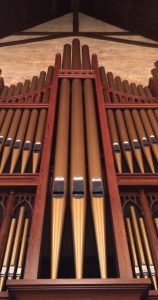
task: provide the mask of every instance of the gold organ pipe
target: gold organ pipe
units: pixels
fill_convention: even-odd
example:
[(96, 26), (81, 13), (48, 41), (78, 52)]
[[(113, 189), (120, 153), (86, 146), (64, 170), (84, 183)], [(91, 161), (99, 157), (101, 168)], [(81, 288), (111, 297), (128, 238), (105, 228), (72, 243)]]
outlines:
[[(59, 100), (59, 110), (57, 124), (56, 144), (55, 149), (54, 171), (53, 178), (53, 186), (51, 206), (51, 278), (53, 279), (57, 278), (60, 252), (64, 221), (66, 202), (67, 193), (68, 167), (68, 152), (69, 130), (70, 102), (70, 81), (67, 79), (62, 79), (61, 84)], [(71, 46), (67, 43), (64, 48), (63, 63), (63, 69), (71, 69)]]
[[(100, 156), (100, 151), (98, 134), (96, 114), (95, 105), (95, 100), (93, 90), (93, 84), (91, 79), (84, 79), (84, 96), (85, 114), (86, 122), (87, 144), (88, 160), (89, 182), (89, 187), (91, 199), (92, 210), (97, 246), (99, 261), (100, 271), (102, 279), (107, 277), (107, 264), (106, 259), (107, 255), (106, 250), (106, 240), (105, 217), (105, 203), (103, 186), (102, 171)], [(85, 70), (85, 63), (83, 57), (83, 67)]]
[[(53, 66), (49, 66), (48, 69), (46, 77), (45, 86), (47, 86), (51, 84), (53, 79), (53, 72), (54, 70)], [(45, 93), (43, 102), (45, 103), (49, 103), (50, 92), (51, 90), (52, 89), (48, 88)]]
[[(4, 86), (3, 90), (1, 94), (1, 97), (6, 97), (9, 90), (9, 87), (8, 86)], [(3, 101), (2, 100), (2, 102), (3, 102)]]
[(37, 128), (34, 144), (33, 151), (33, 173), (36, 173), (38, 168), (41, 156), (43, 140), (44, 138), (45, 127), (46, 123), (47, 111), (46, 109), (41, 109), (39, 114), (39, 118)]
[(147, 138), (143, 125), (138, 111), (135, 109), (133, 110), (132, 111), (132, 117), (133, 117), (136, 129), (144, 154), (149, 166), (152, 173), (155, 173), (152, 157), (152, 156), (148, 139)]
[(11, 85), (8, 91), (7, 96), (8, 97), (12, 97), (14, 94), (15, 89), (15, 85)]
[[(22, 92), (21, 94), (25, 94), (29, 92), (30, 84), (30, 80), (25, 80), (23, 87)], [(26, 102), (27, 97), (25, 97), (21, 99), (22, 102)]]
[(158, 163), (158, 142), (150, 123), (147, 113), (145, 110), (141, 109), (140, 112), (140, 114), (142, 121), (143, 124), (149, 141), (155, 157)]
[(62, 68), (65, 69), (70, 69), (71, 67), (71, 45), (69, 44), (65, 44), (64, 47), (63, 55)]
[[(118, 76), (115, 77), (116, 88), (117, 90), (124, 93), (123, 84), (122, 86), (121, 78)], [(126, 103), (126, 98), (123, 96), (121, 97), (120, 98), (121, 101), (119, 102)]]
[(144, 173), (143, 159), (142, 156), (141, 148), (136, 131), (132, 116), (131, 117), (131, 112), (127, 109), (126, 108), (123, 112), (124, 117), (130, 141), (133, 151), (135, 157), (138, 165), (140, 169), (141, 172)]
[(15, 236), (12, 252), (11, 258), (10, 265), (8, 272), (8, 279), (12, 279), (14, 276), (15, 271), (17, 264), (18, 257), (20, 245), (22, 232), (23, 230), (24, 215), (25, 211), (25, 207), (21, 207), (19, 213), (17, 225)]
[[(36, 90), (38, 81), (38, 77), (37, 76), (33, 76), (30, 87), (30, 90), (29, 91), (31, 92), (35, 90)], [(30, 103), (33, 102), (33, 96), (29, 96), (25, 99), (25, 103), (26, 102)]]
[(33, 145), (33, 142), (35, 135), (37, 124), (38, 117), (39, 115), (39, 111), (36, 109), (32, 109), (30, 117), (27, 130), (23, 147), (22, 156), (22, 162), (21, 169), (21, 173), (24, 173), (26, 169), (31, 153)]
[[(25, 109), (22, 113), (22, 115), (19, 126), (15, 139), (15, 141), (13, 147), (12, 159), (11, 160), (10, 173), (13, 173), (16, 166), (16, 164), (20, 155), (22, 149), (23, 141), (24, 143), (24, 138), (26, 133), (26, 129), (30, 113), (31, 112), (27, 109)], [(29, 90), (30, 84), (30, 80), (25, 80), (22, 93), (24, 94), (28, 92)], [(23, 101), (26, 102), (27, 98), (24, 98)]]
[(103, 88), (104, 100), (109, 102), (109, 101), (106, 89), (104, 88), (108, 87), (108, 82), (107, 77), (105, 72), (105, 68), (104, 67), (100, 67), (99, 69), (102, 82), (103, 86)]
[(158, 69), (156, 68), (155, 68), (151, 70), (151, 72), (153, 76), (157, 81), (158, 79)]
[(0, 291), (2, 291), (4, 286), (5, 280), (6, 278), (9, 265), (9, 262), (11, 254), (12, 248), (14, 237), (16, 226), (16, 220), (14, 217), (11, 222), (8, 238), (6, 247), (3, 261), (2, 266), (2, 268), (0, 274)]
[(72, 44), (72, 69), (81, 69), (81, 63), (80, 48), (80, 43), (78, 39), (73, 39)]
[[(114, 90), (116, 90), (116, 87), (114, 79), (113, 74), (112, 72), (108, 72), (107, 75), (108, 83), (110, 88)], [(112, 100), (111, 98), (112, 102), (117, 103), (121, 102), (120, 101), (120, 99), (118, 95), (113, 96), (112, 94)]]
[(139, 230), (137, 218), (134, 206), (130, 206), (130, 210), (132, 223), (135, 236), (136, 242), (138, 253), (139, 258), (141, 266), (141, 270), (144, 278), (148, 278), (148, 271), (146, 261), (142, 244), (140, 232)]
[(158, 141), (158, 122), (155, 115), (153, 110), (152, 109), (148, 109), (147, 112), (148, 117), (150, 121), (156, 137)]
[(149, 87), (147, 85), (145, 88), (144, 86), (144, 90), (145, 92), (147, 97), (153, 97), (153, 96)]
[[(19, 121), (20, 110), (16, 109), (18, 110), (9, 109), (7, 112), (6, 116), (1, 129), (0, 132), (0, 153), (1, 151), (8, 133), (9, 130), (9, 134), (13, 135), (13, 137), (14, 139), (14, 132), (16, 131), (16, 127)], [(19, 82), (16, 87), (16, 88), (11, 86), (8, 92), (7, 96), (16, 96), (20, 95), (23, 86), (21, 82)], [(5, 160), (8, 155), (8, 151), (10, 155), (10, 146), (8, 150), (7, 148), (4, 152), (5, 152), (2, 158), (1, 164), (1, 168), (3, 171), (3, 163), (5, 166)], [(17, 116), (17, 123), (15, 120)], [(9, 143), (13, 140), (8, 140), (10, 141)], [(12, 138), (12, 136), (10, 137), (7, 138)], [(13, 125), (12, 123), (13, 121)]]
[(125, 158), (126, 161), (129, 169), (132, 174), (133, 172), (133, 167), (132, 154), (131, 147), (128, 136), (125, 123), (124, 120), (122, 111), (117, 109), (115, 112), (116, 122), (118, 127), (118, 131), (122, 146), (123, 151)]
[(0, 169), (0, 173), (2, 173), (5, 167), (10, 154), (12, 149), (16, 134), (20, 121), (22, 113), (22, 110), (20, 109), (16, 109), (14, 115), (6, 140), (4, 146), (1, 162)]
[[(46, 72), (42, 71), (41, 70), (40, 74), (37, 84), (37, 90), (39, 90), (43, 88), (45, 83)], [(39, 93), (36, 95), (35, 94), (34, 103), (44, 102), (43, 101), (43, 94)], [(41, 97), (42, 95), (42, 99)]]
[(118, 134), (116, 126), (116, 124), (113, 110), (107, 110), (107, 116), (108, 120), (109, 128), (111, 139), (112, 145), (114, 156), (116, 166), (119, 173), (122, 173), (122, 160), (121, 149)]
[(126, 218), (126, 222), (128, 235), (129, 239), (131, 254), (133, 262), (134, 273), (135, 273), (136, 278), (140, 278), (141, 277), (140, 274), (139, 263), (138, 261), (136, 249), (133, 235), (131, 223), (130, 218)]
[(139, 221), (141, 232), (144, 245), (144, 247), (146, 254), (148, 265), (149, 270), (151, 277), (152, 282), (155, 290), (157, 290), (158, 289), (156, 275), (155, 269), (151, 253), (149, 244), (146, 231), (144, 222), (143, 218), (139, 218)]
[[(10, 110), (6, 110), (6, 115), (3, 111), (2, 118), (3, 122), (2, 122), (0, 130), (0, 152), (1, 152), (7, 135), (14, 113), (14, 110), (12, 109), (8, 109)], [(15, 87), (14, 85), (11, 85), (7, 92), (5, 96), (9, 97), (13, 96), (14, 91)]]
[[(91, 64), (90, 60), (89, 49), (87, 45), (83, 45), (82, 48), (82, 56), (83, 68), (88, 70), (91, 69)], [(105, 81), (105, 79), (106, 75), (105, 78), (103, 75)], [(104, 74), (105, 76), (105, 73)]]
[(5, 142), (9, 128), (11, 124), (13, 118), (14, 112), (14, 110), (13, 109), (9, 109), (6, 114), (3, 124), (0, 131), (0, 153), (2, 150), (2, 148)]
[[(135, 96), (139, 96), (139, 95), (136, 84), (135, 83), (131, 83), (130, 86), (131, 90), (133, 95)], [(136, 97), (136, 98), (137, 98), (138, 97)]]
[[(132, 92), (128, 81), (126, 80), (124, 80), (123, 83), (123, 85), (125, 93), (126, 93), (130, 95), (132, 95)], [(128, 100), (130, 103), (134, 103), (134, 100), (132, 98), (128, 98)]]
[(13, 147), (12, 159), (11, 160), (10, 173), (13, 173), (17, 163), (22, 150), (23, 145), (26, 132), (30, 115), (30, 111), (29, 109), (25, 109), (22, 114), (21, 121), (20, 119), (20, 123), (16, 136), (15, 141)]
[(86, 175), (85, 166), (85, 153), (84, 134), (83, 113), (82, 90), (81, 79), (74, 79), (72, 83), (72, 102), (71, 125), (71, 168), (70, 172), (71, 184), (71, 210), (72, 214), (73, 234), (74, 246), (75, 258), (76, 278), (78, 279), (82, 278), (83, 274), (83, 264), (84, 242), (85, 223), (86, 205), (86, 184), (85, 177), (86, 179), (85, 173)]
[[(83, 274), (84, 243), (85, 227), (86, 205), (86, 181), (85, 158), (85, 153), (84, 130), (83, 111), (82, 88), (82, 81), (79, 79), (74, 79), (72, 82), (72, 92), (71, 115), (71, 161), (70, 165), (71, 195), (71, 211), (72, 217), (73, 239), (74, 243), (75, 263), (76, 278), (78, 279), (82, 278)], [(72, 69), (81, 69), (80, 43), (78, 39), (74, 39), (72, 43)], [(87, 48), (84, 47), (82, 50), (84, 57), (88, 58)]]
[(22, 240), (21, 244), (19, 257), (16, 273), (16, 279), (20, 279), (22, 275), (24, 263), (25, 256), (26, 250), (27, 241), (29, 228), (29, 224), (30, 220), (27, 218), (26, 218), (24, 223), (24, 227), (23, 231)]
[[(145, 129), (148, 139), (150, 143), (151, 148), (153, 151), (155, 157), (158, 162), (158, 143), (157, 138), (156, 138), (150, 122), (147, 113), (144, 109), (140, 109), (139, 114), (140, 112), (141, 119)], [(146, 95), (144, 90), (142, 86), (143, 85), (138, 85), (138, 91), (140, 96), (145, 97)]]
[(7, 111), (6, 109), (1, 109), (0, 112), (0, 130), (1, 128), (3, 123), (5, 119)]

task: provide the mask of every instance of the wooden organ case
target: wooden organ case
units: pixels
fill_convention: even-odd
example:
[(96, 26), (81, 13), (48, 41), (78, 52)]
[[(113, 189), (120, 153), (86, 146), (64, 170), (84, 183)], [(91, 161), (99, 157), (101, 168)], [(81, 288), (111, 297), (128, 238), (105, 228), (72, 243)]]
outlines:
[(0, 242), (0, 299), (35, 299), (52, 299), (98, 299), (119, 300), (158, 299), (158, 156), (158, 63), (155, 64), (148, 86), (144, 87), (113, 76), (111, 72), (106, 74), (104, 67), (99, 67), (96, 54), (89, 56), (89, 50), (87, 45), (80, 47), (80, 40), (74, 39), (72, 43), (64, 46), (63, 59), (59, 53), (56, 56), (54, 67), (49, 66), (47, 74), (42, 71), (39, 77), (34, 76), (31, 82), (27, 81), (6, 87), (3, 78), (0, 78)]

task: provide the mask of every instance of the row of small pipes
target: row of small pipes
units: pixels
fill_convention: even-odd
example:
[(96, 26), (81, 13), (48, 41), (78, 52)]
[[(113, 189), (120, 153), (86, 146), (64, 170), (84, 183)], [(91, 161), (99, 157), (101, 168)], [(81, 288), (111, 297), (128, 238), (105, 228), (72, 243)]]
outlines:
[(20, 156), (22, 155), (21, 166), (20, 174), (26, 172), (27, 167), (32, 156), (32, 163), (31, 172), (36, 173), (38, 169), (40, 162), (43, 141), (47, 114), (47, 110), (45, 109), (37, 110), (39, 109), (11, 109), (0, 109), (0, 152), (1, 156), (0, 169), (0, 173), (3, 173), (11, 155), (10, 169), (9, 173), (14, 173), (18, 164), (20, 160)]
[[(50, 92), (50, 88), (46, 88), (51, 85), (53, 76), (53, 67), (49, 65), (47, 73), (45, 71), (41, 71), (39, 77), (35, 76), (33, 76), (31, 83), (30, 80), (26, 79), (23, 85), (20, 81), (16, 86), (13, 83), (10, 87), (6, 86), (5, 85), (0, 95), (0, 103), (47, 103), (49, 102)], [(41, 92), (42, 89), (47, 89), (42, 91)]]
[(131, 257), (132, 264), (134, 275), (137, 279), (142, 277), (147, 278), (151, 278), (152, 284), (154, 289), (158, 291), (158, 286), (157, 277), (153, 260), (149, 242), (145, 226), (144, 220), (140, 213), (137, 213), (135, 206), (131, 205), (129, 211), (129, 216), (125, 218), (127, 232)]
[[(103, 90), (104, 98), (106, 103), (139, 103), (137, 104), (146, 103), (157, 102), (157, 99), (150, 88), (150, 86), (146, 86), (144, 88), (141, 84), (137, 86), (135, 83), (130, 83), (126, 80), (122, 81), (120, 77), (118, 76), (114, 77), (112, 72), (105, 72), (105, 68), (104, 67), (100, 67), (100, 74), (103, 86)], [(156, 76), (157, 72), (158, 71), (154, 71), (154, 76)], [(112, 89), (108, 91), (108, 89)]]
[(26, 214), (26, 210), (24, 206), (21, 206), (19, 210), (18, 217), (14, 216), (11, 220), (11, 222), (6, 245), (0, 271), (0, 291), (4, 290), (6, 280), (16, 278), (14, 279), (19, 279), (22, 277), (24, 269), (24, 265), (27, 247), (27, 243), (29, 231), (30, 219)]
[(155, 174), (158, 161), (158, 109), (124, 109), (122, 110), (118, 109), (112, 110), (108, 108), (107, 113), (108, 122), (112, 145), (117, 172), (121, 173), (124, 172), (122, 165), (122, 156), (123, 156), (127, 164), (129, 172), (132, 173), (134, 172), (133, 161), (133, 156), (136, 161), (139, 168), (139, 172), (142, 173), (146, 172), (144, 164), (143, 155), (150, 171)]

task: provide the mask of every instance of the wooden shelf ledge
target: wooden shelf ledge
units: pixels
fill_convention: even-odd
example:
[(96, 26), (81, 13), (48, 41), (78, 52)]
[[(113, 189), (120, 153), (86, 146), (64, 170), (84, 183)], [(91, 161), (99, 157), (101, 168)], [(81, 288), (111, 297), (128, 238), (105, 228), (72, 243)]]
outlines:
[(69, 299), (82, 300), (80, 299), (92, 300), (96, 299), (97, 300), (135, 300), (146, 299), (150, 287), (151, 281), (148, 279), (130, 279), (126, 280), (120, 279), (108, 279), (104, 280), (100, 279), (84, 279), (80, 280), (72, 279), (59, 279), (55, 280), (47, 279), (43, 280), (39, 279), (40, 280), (8, 280), (7, 283), (10, 299), (25, 300), (64, 300)]
[(21, 174), (16, 173), (11, 175), (12, 174), (5, 173), (7, 174), (0, 174), (0, 186), (32, 186), (36, 186), (38, 184), (38, 180), (39, 174)]
[(9, 299), (8, 291), (2, 291), (4, 292), (0, 292), (0, 299), (2, 300)]
[(157, 186), (158, 184), (158, 174), (149, 174), (151, 173), (145, 174), (133, 174), (126, 173), (122, 174), (117, 174), (117, 181), (119, 186), (153, 186)]
[(48, 104), (46, 103), (1, 103), (0, 101), (0, 109), (4, 108), (5, 109), (45, 109), (43, 108), (48, 109), (49, 105), (49, 102)]
[(119, 109), (143, 109), (141, 108), (146, 109), (157, 109), (158, 107), (158, 103), (105, 103), (105, 109), (116, 109), (114, 110)]

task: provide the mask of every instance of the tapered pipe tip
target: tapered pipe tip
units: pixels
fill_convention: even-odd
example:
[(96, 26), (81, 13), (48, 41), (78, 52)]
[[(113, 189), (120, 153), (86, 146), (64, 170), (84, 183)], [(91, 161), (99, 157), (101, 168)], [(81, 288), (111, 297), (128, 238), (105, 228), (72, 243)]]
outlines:
[(106, 237), (105, 224), (105, 215), (104, 198), (98, 198), (94, 197), (93, 199), (92, 197), (92, 205), (93, 219), (95, 231), (95, 233), (97, 245), (98, 254), (100, 269), (101, 278), (107, 278), (107, 271), (106, 252), (106, 240), (105, 235)]
[(144, 171), (144, 167), (143, 163), (142, 154), (140, 149), (137, 150), (135, 149), (134, 153), (139, 167), (141, 172), (142, 173), (146, 172)]
[(150, 162), (149, 163), (149, 164), (151, 172), (155, 174), (155, 171), (154, 166), (152, 161)]
[(20, 153), (19, 149), (14, 149), (13, 151), (11, 163), (10, 169), (10, 173), (13, 173), (15, 168), (18, 161), (18, 160)]
[(118, 172), (121, 173), (122, 173), (122, 166), (121, 157), (120, 153), (115, 153), (115, 160)]
[(2, 159), (0, 167), (0, 173), (2, 173), (4, 169), (5, 165), (5, 162), (2, 156)]
[(32, 166), (33, 170), (32, 168), (33, 173), (37, 173), (37, 171), (39, 163), (40, 157), (40, 153), (33, 153), (33, 168)]
[(85, 224), (86, 204), (86, 200), (85, 198), (81, 198), (76, 201), (76, 198), (72, 198), (71, 201), (71, 212), (72, 216), (73, 232), (73, 240), (74, 244), (75, 260), (76, 278), (79, 279), (81, 279), (83, 275), (83, 262), (84, 254), (83, 256), (84, 250), (84, 244), (85, 228)]
[(24, 173), (26, 169), (28, 162), (30, 154), (30, 151), (24, 151), (23, 154), (22, 158), (21, 173)]
[(51, 227), (51, 278), (53, 279), (57, 279), (59, 261), (60, 255), (60, 250), (62, 238), (63, 229), (64, 221), (65, 210), (66, 204), (65, 197), (61, 198), (52, 198), (52, 205), (51, 210), (52, 208)]
[(152, 277), (151, 275), (152, 282), (155, 290), (158, 290), (157, 282), (156, 278), (157, 277), (153, 275)]
[(130, 173), (133, 173), (134, 172), (133, 168), (132, 153), (128, 151), (128, 153), (126, 150), (125, 155), (128, 167), (130, 171)]
[(22, 175), (25, 171), (25, 167), (23, 165), (21, 168), (21, 173)]
[(5, 283), (5, 277), (1, 277), (0, 280), (0, 292), (3, 291), (4, 281)]
[(150, 149), (151, 148), (145, 147), (144, 146), (144, 150), (145, 156), (147, 160), (149, 166), (152, 173), (155, 173), (154, 164), (153, 165), (152, 155)]
[(12, 174), (14, 172), (15, 166), (13, 165), (11, 165), (10, 170), (10, 174)]

